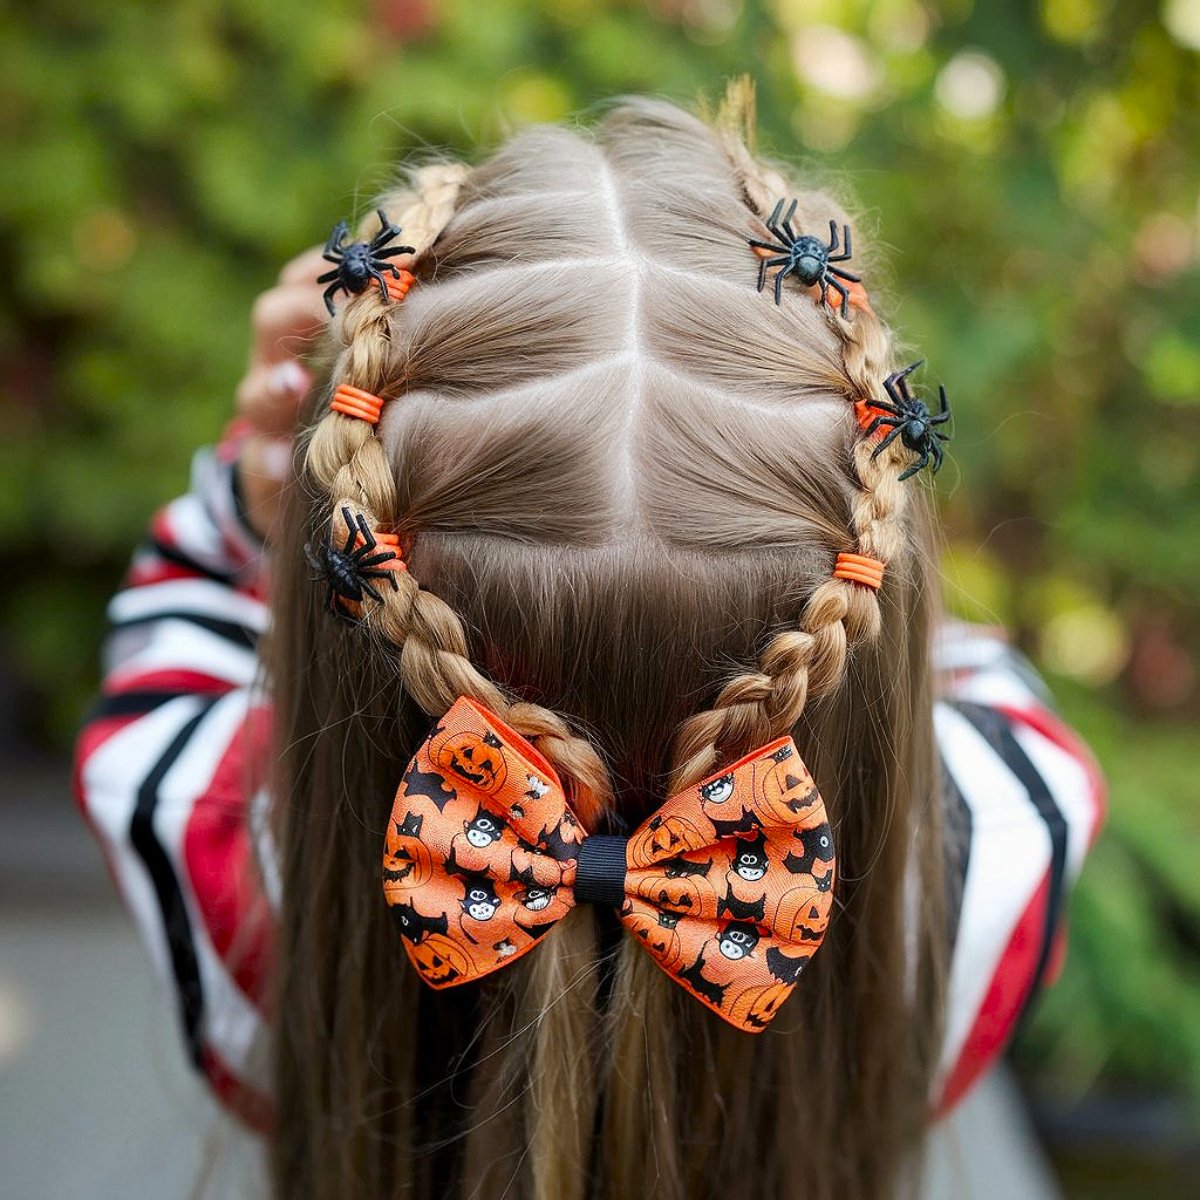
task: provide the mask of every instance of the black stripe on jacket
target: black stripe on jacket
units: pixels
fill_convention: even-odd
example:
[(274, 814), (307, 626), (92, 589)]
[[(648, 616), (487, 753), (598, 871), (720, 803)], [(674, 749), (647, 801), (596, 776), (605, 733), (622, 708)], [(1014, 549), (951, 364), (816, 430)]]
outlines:
[(110, 623), (110, 630), (114, 632), (145, 625), (164, 620), (179, 620), (198, 626), (238, 646), (252, 650), (256, 648), (259, 634), (245, 625), (183, 610), (156, 610), (145, 615), (118, 620)]
[(1024, 1002), (1021, 1021), (1044, 980), (1062, 915), (1066, 890), (1066, 861), (1069, 823), (1055, 801), (1047, 782), (1020, 745), (1013, 731), (1012, 719), (1002, 712), (975, 703), (955, 702), (953, 704), (995, 750), (1027, 791), (1030, 799), (1048, 830), (1051, 842), (1051, 858), (1045, 930), (1032, 986)]
[(201, 977), (184, 895), (169, 856), (154, 830), (154, 817), (160, 799), (159, 789), (165, 777), (197, 732), (199, 726), (217, 702), (215, 698), (203, 702), (196, 713), (180, 728), (138, 787), (136, 804), (130, 826), (130, 840), (150, 876), (162, 914), (173, 972), (176, 982), (185, 1039), (193, 1061), (199, 1068), (202, 1056), (202, 1028), (204, 1005)]
[(957, 943), (965, 884), (970, 865), (972, 841), (974, 832), (972, 812), (945, 759), (939, 755), (943, 809), (943, 838), (946, 906), (947, 944), (952, 954)]

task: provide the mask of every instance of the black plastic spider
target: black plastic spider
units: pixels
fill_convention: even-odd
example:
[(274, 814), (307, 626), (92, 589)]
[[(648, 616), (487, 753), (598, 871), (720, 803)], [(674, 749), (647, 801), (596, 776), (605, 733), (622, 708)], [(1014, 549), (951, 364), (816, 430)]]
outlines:
[(871, 400), (868, 408), (883, 410), (885, 415), (874, 417), (863, 433), (868, 438), (880, 427), (892, 427), (874, 450), (872, 458), (876, 457), (899, 436), (906, 448), (922, 456), (899, 476), (900, 481), (906, 480), (929, 464), (932, 456), (934, 474), (940, 469), (943, 461), (942, 443), (950, 440), (950, 436), (934, 428), (949, 421), (952, 416), (944, 386), (939, 386), (940, 411), (933, 415), (923, 401), (910, 395), (906, 377), (922, 365), (924, 360), (920, 360), (886, 378), (884, 386), (893, 403)]
[(373, 280), (377, 281), (384, 299), (388, 299), (386, 283), (382, 272), (389, 269), (395, 278), (400, 278), (399, 269), (385, 260), (396, 255), (414, 252), (413, 246), (400, 246), (384, 249), (402, 230), (390, 224), (382, 209), (377, 209), (381, 228), (371, 242), (353, 242), (346, 244), (349, 233), (348, 224), (343, 220), (335, 226), (325, 247), (323, 258), (335, 264), (335, 268), (319, 276), (317, 284), (330, 283), (323, 297), (330, 316), (334, 315), (333, 297), (339, 289), (354, 294), (361, 294)]
[(774, 252), (775, 256), (763, 259), (760, 265), (758, 291), (764, 290), (767, 269), (777, 266), (781, 268), (775, 275), (775, 303), (781, 304), (783, 278), (792, 273), (806, 286), (820, 285), (820, 302), (825, 305), (828, 287), (834, 288), (841, 295), (841, 316), (846, 319), (848, 312), (849, 292), (839, 280), (861, 282), (861, 277), (830, 264), (848, 260), (852, 257), (850, 229), (843, 225), (843, 241), (840, 254), (836, 221), (830, 220), (830, 241), (826, 246), (815, 235), (797, 234), (790, 224), (798, 204), (794, 199), (783, 215), (784, 199), (780, 199), (765, 224), (780, 244), (749, 238), (750, 246)]
[[(382, 597), (369, 580), (387, 579), (395, 591), (398, 586), (392, 571), (380, 569), (380, 564), (398, 558), (393, 550), (378, 550), (378, 543), (361, 513), (353, 515), (348, 507), (342, 507), (341, 514), (348, 531), (347, 539), (340, 550), (323, 542), (315, 553), (311, 544), (306, 544), (305, 553), (308, 563), (328, 584), (326, 604), (330, 612), (353, 624), (355, 617), (339, 601), (361, 604), (365, 595), (382, 604)], [(360, 535), (363, 540), (362, 546), (354, 547)]]

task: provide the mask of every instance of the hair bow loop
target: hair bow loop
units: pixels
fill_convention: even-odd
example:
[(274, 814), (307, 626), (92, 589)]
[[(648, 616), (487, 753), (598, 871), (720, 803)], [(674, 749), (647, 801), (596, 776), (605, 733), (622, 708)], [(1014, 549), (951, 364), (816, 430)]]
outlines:
[(411, 960), (425, 982), (439, 989), (478, 979), (522, 956), (577, 903), (608, 903), (666, 973), (729, 1023), (750, 1032), (769, 1024), (823, 938), (831, 908), (836, 859), (824, 805), (790, 738), (779, 739), (698, 785), (671, 797), (629, 837), (586, 836), (570, 808), (559, 775), (537, 750), (485, 708), (461, 697), (421, 745), (401, 780), (388, 826), (383, 866), (383, 890)]

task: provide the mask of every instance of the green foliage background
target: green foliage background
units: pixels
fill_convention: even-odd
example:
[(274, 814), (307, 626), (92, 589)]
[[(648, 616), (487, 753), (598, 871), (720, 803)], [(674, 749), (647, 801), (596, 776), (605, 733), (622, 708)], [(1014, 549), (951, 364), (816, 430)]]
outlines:
[(1113, 782), (1111, 826), (1077, 894), (1068, 970), (1024, 1039), (1028, 1061), (1049, 1084), (1075, 1094), (1099, 1082), (1141, 1083), (1200, 1099), (1200, 805), (1196, 781), (1196, 600), (1200, 579), (1200, 275), (1197, 271), (1200, 171), (1199, 0), (844, 0), (290, 0), (175, 0), (171, 3), (22, 0), (1, 13), (0, 121), (6, 144), (0, 215), (3, 226), (0, 585), (5, 673), (18, 679), (31, 738), (62, 748), (94, 682), (103, 607), (151, 508), (180, 490), (191, 450), (219, 433), (245, 357), (249, 306), (286, 258), (322, 238), (337, 218), (362, 209), (404, 155), (433, 145), (472, 154), (528, 120), (556, 120), (617, 92), (656, 92), (689, 102), (744, 70), (759, 78), (763, 146), (851, 189), (865, 214), (863, 241), (884, 240), (892, 278), (871, 290), (956, 401), (954, 458), (939, 478), (946, 519), (948, 599), (967, 616), (1006, 623), (1059, 685), (1068, 712), (1096, 747)]

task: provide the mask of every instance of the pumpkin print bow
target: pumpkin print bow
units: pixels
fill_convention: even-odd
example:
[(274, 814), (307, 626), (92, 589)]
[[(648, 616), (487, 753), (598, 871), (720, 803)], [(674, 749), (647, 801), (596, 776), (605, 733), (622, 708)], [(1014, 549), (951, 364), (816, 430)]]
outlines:
[(586, 835), (571, 811), (557, 773), (537, 750), (488, 710), (461, 697), (418, 749), (400, 784), (389, 821), (383, 863), (383, 891), (410, 959), (425, 982), (437, 989), (476, 980), (522, 956), (578, 902), (607, 903), (618, 909), (621, 921), (669, 976), (732, 1025), (752, 1033), (766, 1028), (824, 937), (832, 902), (835, 860), (825, 807), (791, 739), (784, 737), (752, 753), (725, 771), (670, 798), (629, 837)]

